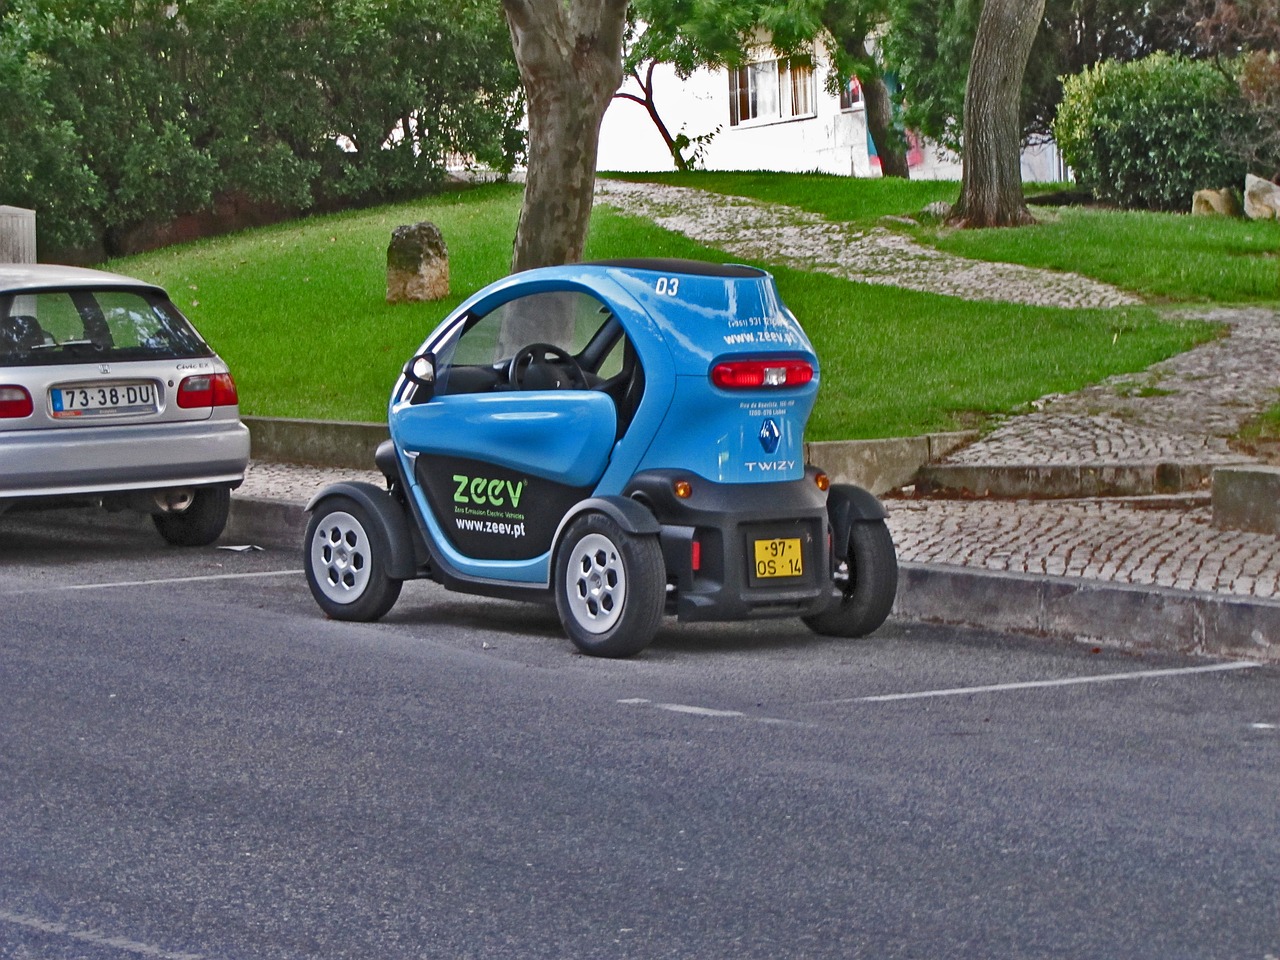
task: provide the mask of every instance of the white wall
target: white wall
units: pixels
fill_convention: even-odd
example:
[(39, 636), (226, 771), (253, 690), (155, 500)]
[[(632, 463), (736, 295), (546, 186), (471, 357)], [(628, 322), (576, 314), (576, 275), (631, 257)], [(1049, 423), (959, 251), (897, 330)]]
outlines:
[[(784, 172), (818, 171), (863, 177), (880, 175), (868, 157), (865, 113), (861, 104), (848, 111), (840, 111), (838, 98), (824, 90), (827, 67), (822, 62), (815, 66), (815, 116), (773, 121), (749, 121), (730, 127), (729, 81), (725, 71), (698, 70), (688, 80), (680, 80), (669, 65), (659, 65), (654, 72), (655, 98), (659, 112), (674, 137), (682, 131), (692, 137), (720, 129), (705, 149), (702, 167), (709, 170), (770, 170)], [(615, 98), (603, 118), (597, 167), (600, 171), (647, 172), (674, 170), (674, 165), (661, 137), (644, 107), (629, 100)], [(911, 176), (915, 179), (961, 179), (962, 167), (954, 154), (942, 155), (929, 143), (912, 152)], [(1063, 179), (1056, 147), (1053, 143), (1024, 150), (1022, 168), (1024, 181), (1046, 181)], [(639, 93), (633, 81), (628, 80), (621, 90)]]

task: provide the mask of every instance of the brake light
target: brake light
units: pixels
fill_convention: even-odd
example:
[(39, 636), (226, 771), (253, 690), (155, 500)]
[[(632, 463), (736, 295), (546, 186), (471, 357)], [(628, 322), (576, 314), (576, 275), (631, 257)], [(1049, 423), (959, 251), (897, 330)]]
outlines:
[(29, 417), (33, 412), (33, 402), (29, 393), (25, 388), (15, 385), (2, 385), (0, 389), (0, 419), (13, 419)]
[(233, 379), (229, 373), (221, 373), (186, 377), (180, 384), (177, 393), (178, 407), (186, 409), (238, 405), (238, 395)]
[(711, 370), (711, 379), (715, 385), (724, 389), (748, 389), (764, 387), (794, 387), (806, 384), (812, 380), (814, 372), (812, 365), (807, 360), (738, 360), (719, 363)]

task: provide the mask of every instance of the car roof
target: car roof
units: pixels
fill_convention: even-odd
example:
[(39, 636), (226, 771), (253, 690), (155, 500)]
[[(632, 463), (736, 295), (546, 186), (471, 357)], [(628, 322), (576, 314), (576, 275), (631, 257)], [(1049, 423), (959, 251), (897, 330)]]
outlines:
[(94, 269), (54, 264), (11, 264), (0, 264), (0, 294), (37, 290), (76, 288), (84, 289), (103, 288), (141, 288), (164, 292), (155, 285), (128, 276)]

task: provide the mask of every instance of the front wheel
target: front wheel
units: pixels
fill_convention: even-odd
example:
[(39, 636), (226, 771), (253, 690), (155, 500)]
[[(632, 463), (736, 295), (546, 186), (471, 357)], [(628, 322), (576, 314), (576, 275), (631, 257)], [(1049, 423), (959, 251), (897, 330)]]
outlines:
[(214, 542), (222, 533), (228, 520), (230, 503), (230, 489), (225, 487), (195, 489), (191, 503), (182, 512), (152, 514), (153, 524), (165, 541), (174, 546), (205, 546)]
[(665, 566), (657, 537), (632, 535), (623, 530), (613, 519), (601, 513), (590, 513), (576, 519), (567, 530), (557, 553), (555, 584), (556, 605), (563, 626), (571, 641), (585, 654), (606, 657), (628, 657), (648, 647), (658, 629), (664, 612), (666, 587)]
[(402, 587), (402, 581), (388, 576), (387, 569), (390, 550), (374, 520), (360, 503), (346, 496), (330, 496), (316, 505), (307, 528), (303, 558), (309, 587), (318, 605), (330, 618), (351, 621), (375, 621), (389, 611), (397, 600)]
[(888, 617), (896, 595), (898, 576), (896, 553), (886, 522), (882, 520), (868, 521), (854, 521), (851, 527), (846, 560), (839, 561), (834, 574), (835, 583), (841, 594), (841, 600), (824, 612), (804, 618), (804, 622), (818, 634), (852, 638), (865, 636), (881, 626)]

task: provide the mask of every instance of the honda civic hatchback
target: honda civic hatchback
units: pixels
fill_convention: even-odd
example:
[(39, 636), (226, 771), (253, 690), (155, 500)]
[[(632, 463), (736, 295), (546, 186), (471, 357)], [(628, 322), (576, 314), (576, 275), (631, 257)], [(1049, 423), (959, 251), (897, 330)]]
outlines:
[(239, 418), (238, 395), (230, 370), (159, 287), (118, 274), (67, 266), (0, 264), (0, 515), (10, 510), (91, 505), (150, 513), (162, 538), (175, 545), (211, 544), (225, 529), (231, 490), (243, 482), (249, 454), (249, 433)]

